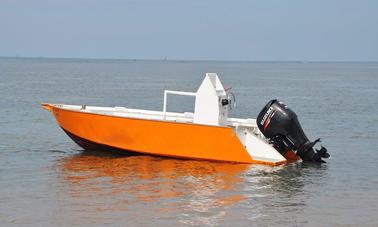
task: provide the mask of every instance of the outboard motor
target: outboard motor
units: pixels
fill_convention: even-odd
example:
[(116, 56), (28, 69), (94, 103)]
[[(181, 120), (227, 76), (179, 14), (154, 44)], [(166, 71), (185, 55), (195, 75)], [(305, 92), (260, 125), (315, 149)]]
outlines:
[(313, 147), (321, 139), (318, 139), (313, 142), (309, 141), (309, 140), (304, 133), (295, 113), (284, 104), (276, 100), (270, 100), (267, 104), (260, 112), (257, 118), (257, 124), (260, 130), (263, 134), (283, 156), (287, 151), (291, 150), (297, 154), (302, 160), (312, 162), (325, 162), (320, 158), (327, 158), (331, 155), (327, 154), (327, 149), (322, 146), (320, 150), (314, 150)]

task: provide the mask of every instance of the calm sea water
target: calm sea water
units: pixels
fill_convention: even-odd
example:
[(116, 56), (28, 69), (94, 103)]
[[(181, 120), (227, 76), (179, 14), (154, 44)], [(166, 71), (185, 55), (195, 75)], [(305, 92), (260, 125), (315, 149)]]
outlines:
[[(378, 63), (266, 63), (220, 62), (138, 61), (38, 59), (0, 59), (0, 225), (7, 226), (11, 225), (24, 226), (77, 225), (180, 226), (231, 226), (378, 226), (378, 221), (378, 110)], [(107, 153), (84, 151), (70, 140), (57, 125), (51, 114), (40, 107), (41, 102), (111, 106), (123, 106), (158, 110), (162, 109), (163, 89), (195, 91), (201, 82), (205, 72), (217, 72), (225, 85), (232, 86), (237, 98), (237, 108), (231, 116), (254, 118), (269, 99), (277, 98), (283, 101), (296, 112), (305, 131), (312, 140), (320, 137), (332, 156), (326, 165), (318, 166), (296, 163), (275, 167), (205, 162), (143, 156), (125, 157)], [(195, 100), (187, 97), (170, 98), (169, 111), (190, 111)]]

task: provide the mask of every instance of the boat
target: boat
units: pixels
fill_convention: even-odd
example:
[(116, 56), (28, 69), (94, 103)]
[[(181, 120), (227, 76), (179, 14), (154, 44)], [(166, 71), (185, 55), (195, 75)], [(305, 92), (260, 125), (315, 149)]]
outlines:
[[(256, 119), (250, 118), (245, 119), (228, 117), (229, 112), (236, 106), (235, 96), (229, 88), (225, 89), (216, 73), (206, 73), (201, 85), (196, 92), (190, 92), (170, 90), (164, 90), (162, 111), (156, 111), (130, 108), (126, 107), (101, 107), (97, 106), (42, 103), (42, 107), (52, 113), (58, 124), (69, 137), (80, 146), (87, 150), (98, 150), (114, 152), (125, 154), (142, 154), (177, 158), (239, 163), (277, 165), (300, 159), (313, 162), (323, 162), (322, 158), (330, 157), (323, 146), (319, 151), (312, 148), (319, 140), (312, 142), (308, 140), (297, 120), (297, 115), (284, 104), (276, 100), (271, 100), (261, 111)], [(172, 95), (189, 96), (195, 97), (195, 104), (194, 111), (181, 113), (167, 111), (168, 97)]]

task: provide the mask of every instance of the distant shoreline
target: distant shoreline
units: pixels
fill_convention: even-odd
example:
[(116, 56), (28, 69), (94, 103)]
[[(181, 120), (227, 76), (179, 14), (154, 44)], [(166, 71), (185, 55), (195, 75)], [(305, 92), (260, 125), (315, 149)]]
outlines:
[(77, 58), (55, 57), (18, 57), (0, 56), (0, 59), (9, 60), (43, 60), (60, 61), (64, 61), (68, 62), (72, 61), (97, 62), (99, 61), (104, 62), (131, 62), (135, 61), (144, 62), (148, 61), (153, 62), (212, 62), (217, 63), (215, 62), (224, 63), (298, 63), (304, 63), (302, 64), (311, 63), (356, 63), (356, 64), (363, 63), (378, 63), (378, 61), (305, 61), (295, 60), (291, 61), (257, 60), (218, 60), (184, 59), (137, 59), (107, 58)]

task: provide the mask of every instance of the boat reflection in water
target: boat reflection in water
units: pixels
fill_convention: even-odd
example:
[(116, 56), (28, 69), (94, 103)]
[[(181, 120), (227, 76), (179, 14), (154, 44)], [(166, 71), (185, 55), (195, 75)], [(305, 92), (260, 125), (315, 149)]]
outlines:
[[(68, 189), (69, 197), (76, 201), (77, 210), (85, 210), (89, 213), (98, 213), (95, 219), (103, 217), (110, 218), (105, 212), (111, 211), (112, 218), (127, 218), (129, 223), (144, 223), (143, 218), (151, 219), (154, 214), (156, 218), (163, 217), (165, 212), (169, 216), (177, 212), (176, 221), (186, 225), (188, 220), (204, 224), (210, 224), (224, 214), (224, 207), (228, 207), (244, 199), (237, 187), (242, 187), (244, 173), (250, 165), (187, 160), (160, 158), (148, 156), (118, 156), (113, 154), (88, 151), (84, 151), (80, 154), (60, 160), (59, 167), (64, 183), (68, 183)], [(196, 213), (204, 215), (197, 216), (198, 220), (194, 220)], [(218, 212), (213, 209), (221, 208)]]
[[(85, 151), (79, 154), (59, 160), (59, 172), (65, 193), (64, 197), (69, 211), (64, 211), (65, 218), (70, 217), (73, 224), (112, 223), (124, 223), (142, 225), (162, 224), (201, 225), (231, 224), (242, 225), (251, 221), (257, 224), (284, 224), (281, 218), (272, 218), (283, 215), (288, 217), (288, 225), (292, 219), (300, 220), (309, 195), (306, 191), (306, 185), (314, 184), (308, 179), (318, 179), (317, 184), (321, 183), (326, 167), (312, 166), (302, 163), (295, 163), (274, 167), (255, 165), (236, 164), (161, 158), (149, 156), (120, 156), (108, 153)], [(280, 223), (274, 222), (281, 219)]]

